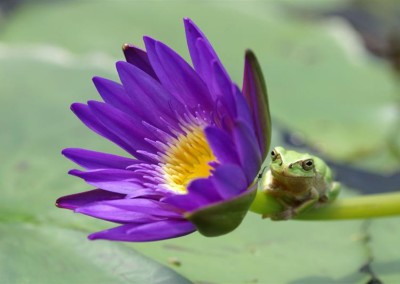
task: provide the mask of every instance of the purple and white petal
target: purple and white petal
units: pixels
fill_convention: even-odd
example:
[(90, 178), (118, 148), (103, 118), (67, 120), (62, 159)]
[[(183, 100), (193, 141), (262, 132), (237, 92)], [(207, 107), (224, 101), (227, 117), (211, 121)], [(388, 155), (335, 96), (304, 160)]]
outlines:
[(62, 208), (73, 210), (79, 207), (87, 205), (94, 202), (112, 200), (124, 198), (125, 195), (117, 193), (107, 191), (99, 189), (96, 189), (88, 191), (74, 194), (61, 197), (56, 201), (56, 206)]
[(75, 210), (75, 212), (110, 221), (122, 223), (142, 223), (151, 222), (159, 220), (164, 220), (171, 218), (181, 219), (181, 214), (174, 208), (164, 203), (154, 200), (139, 198), (133, 199), (122, 199), (92, 203), (86, 206), (80, 207)]
[(175, 115), (176, 113), (181, 114), (185, 111), (182, 103), (181, 103), (165, 89), (163, 87), (160, 83), (146, 73), (134, 66), (125, 62), (119, 61), (116, 65), (119, 76), (129, 98), (134, 103), (135, 107), (131, 112), (136, 112), (145, 120), (153, 124), (166, 130), (165, 121), (169, 124), (175, 127), (177, 126)]
[(144, 40), (150, 61), (163, 86), (181, 102), (190, 107), (195, 108), (200, 105), (204, 109), (208, 110), (212, 109), (212, 100), (205, 84), (188, 63), (184, 61), (181, 57), (166, 45), (153, 39), (148, 37), (144, 37)]
[(71, 105), (71, 109), (80, 120), (89, 128), (98, 134), (113, 142), (129, 153), (134, 156), (136, 155), (136, 149), (134, 148), (128, 143), (123, 140), (112, 132), (100, 122), (98, 118), (94, 115), (87, 105), (79, 103), (75, 103)]
[(186, 235), (192, 233), (197, 229), (189, 221), (183, 220), (164, 220), (145, 224), (128, 224), (117, 227), (99, 232), (89, 235), (89, 239), (93, 240), (98, 239), (102, 239), (118, 241), (139, 242), (155, 241), (160, 240), (174, 238)]
[(109, 168), (114, 169), (125, 169), (133, 165), (144, 163), (143, 161), (133, 159), (105, 153), (89, 150), (78, 148), (67, 148), (62, 151), (62, 154), (72, 161), (86, 169), (105, 169)]
[(109, 191), (115, 192), (123, 194), (151, 194), (152, 191), (143, 187), (141, 183), (142, 181), (140, 177), (133, 172), (128, 170), (112, 169), (100, 169), (96, 170), (84, 171), (77, 170), (73, 170), (69, 171), (69, 174), (79, 177), (83, 179), (89, 184), (96, 187)]
[[(211, 85), (210, 76), (211, 72), (211, 68), (210, 63), (214, 61), (220, 61), (217, 55), (212, 46), (204, 34), (195, 24), (191, 19), (185, 17), (184, 22), (187, 42), (190, 54), (195, 71), (196, 70), (206, 83), (209, 87)], [(208, 65), (204, 63), (208, 61)], [(218, 64), (222, 67), (223, 69), (222, 64)], [(224, 73), (227, 74), (227, 73), (224, 69)]]
[(90, 109), (107, 129), (126, 143), (130, 145), (130, 147), (136, 150), (136, 158), (149, 161), (147, 157), (139, 154), (137, 150), (146, 151), (152, 153), (156, 152), (155, 148), (145, 141), (145, 138), (155, 138), (143, 124), (141, 120), (137, 118), (135, 119), (127, 115), (115, 108), (107, 104), (89, 100), (88, 105)]

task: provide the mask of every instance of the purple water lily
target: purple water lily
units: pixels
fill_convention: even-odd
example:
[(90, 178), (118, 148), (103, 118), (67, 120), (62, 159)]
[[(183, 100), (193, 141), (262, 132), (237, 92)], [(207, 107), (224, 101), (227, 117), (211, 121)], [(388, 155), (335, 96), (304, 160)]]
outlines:
[(116, 66), (122, 84), (96, 77), (92, 80), (104, 102), (90, 101), (86, 104), (74, 103), (70, 108), (87, 127), (121, 147), (135, 158), (129, 158), (77, 148), (67, 148), (62, 153), (85, 170), (71, 170), (70, 174), (81, 178), (97, 189), (62, 197), (57, 200), (57, 206), (94, 217), (117, 223), (117, 227), (91, 234), (88, 238), (138, 242), (166, 239), (185, 235), (198, 230), (205, 235), (213, 236), (230, 232), (239, 225), (254, 198), (256, 178), (269, 147), (270, 122), (265, 87), (260, 69), (252, 52), (248, 51), (246, 57), (243, 87), (242, 91), (232, 82), (208, 40), (196, 25), (189, 19), (184, 19), (186, 37), (194, 69), (168, 46), (149, 37), (144, 37), (146, 52), (132, 45), (124, 45), (125, 62), (117, 62)]

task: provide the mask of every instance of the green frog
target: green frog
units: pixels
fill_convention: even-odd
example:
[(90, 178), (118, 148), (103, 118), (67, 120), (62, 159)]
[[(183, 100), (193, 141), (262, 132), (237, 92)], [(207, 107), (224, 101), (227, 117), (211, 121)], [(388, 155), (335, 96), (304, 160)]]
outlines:
[(282, 147), (276, 147), (271, 152), (271, 158), (270, 169), (267, 171), (263, 185), (264, 193), (273, 197), (281, 204), (283, 209), (276, 213), (264, 216), (262, 217), (268, 217), (274, 220), (288, 220), (309, 209), (332, 201), (337, 197), (340, 191), (340, 183), (333, 181), (331, 170), (324, 161), (317, 157), (306, 153), (299, 153), (295, 151), (287, 150)]

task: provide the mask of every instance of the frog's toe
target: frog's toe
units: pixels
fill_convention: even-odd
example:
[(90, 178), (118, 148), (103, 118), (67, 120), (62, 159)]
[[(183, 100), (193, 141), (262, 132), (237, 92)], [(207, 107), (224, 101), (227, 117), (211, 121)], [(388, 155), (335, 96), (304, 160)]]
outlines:
[(324, 203), (328, 202), (329, 199), (327, 195), (324, 195), (322, 196), (318, 199), (319, 204), (320, 203)]
[(270, 219), (273, 220), (277, 221), (284, 220), (289, 220), (293, 218), (293, 217), (297, 215), (297, 213), (293, 208), (289, 208), (283, 211), (270, 216)]

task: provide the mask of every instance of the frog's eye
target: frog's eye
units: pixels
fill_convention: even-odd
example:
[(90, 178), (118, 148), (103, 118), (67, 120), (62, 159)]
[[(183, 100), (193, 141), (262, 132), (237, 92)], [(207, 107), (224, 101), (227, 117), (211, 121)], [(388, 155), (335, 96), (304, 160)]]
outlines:
[(276, 160), (278, 155), (276, 151), (274, 150), (272, 150), (271, 153), (271, 157), (272, 161), (275, 161)]
[(308, 171), (314, 168), (314, 161), (311, 159), (309, 159), (302, 162), (302, 168), (307, 171)]

